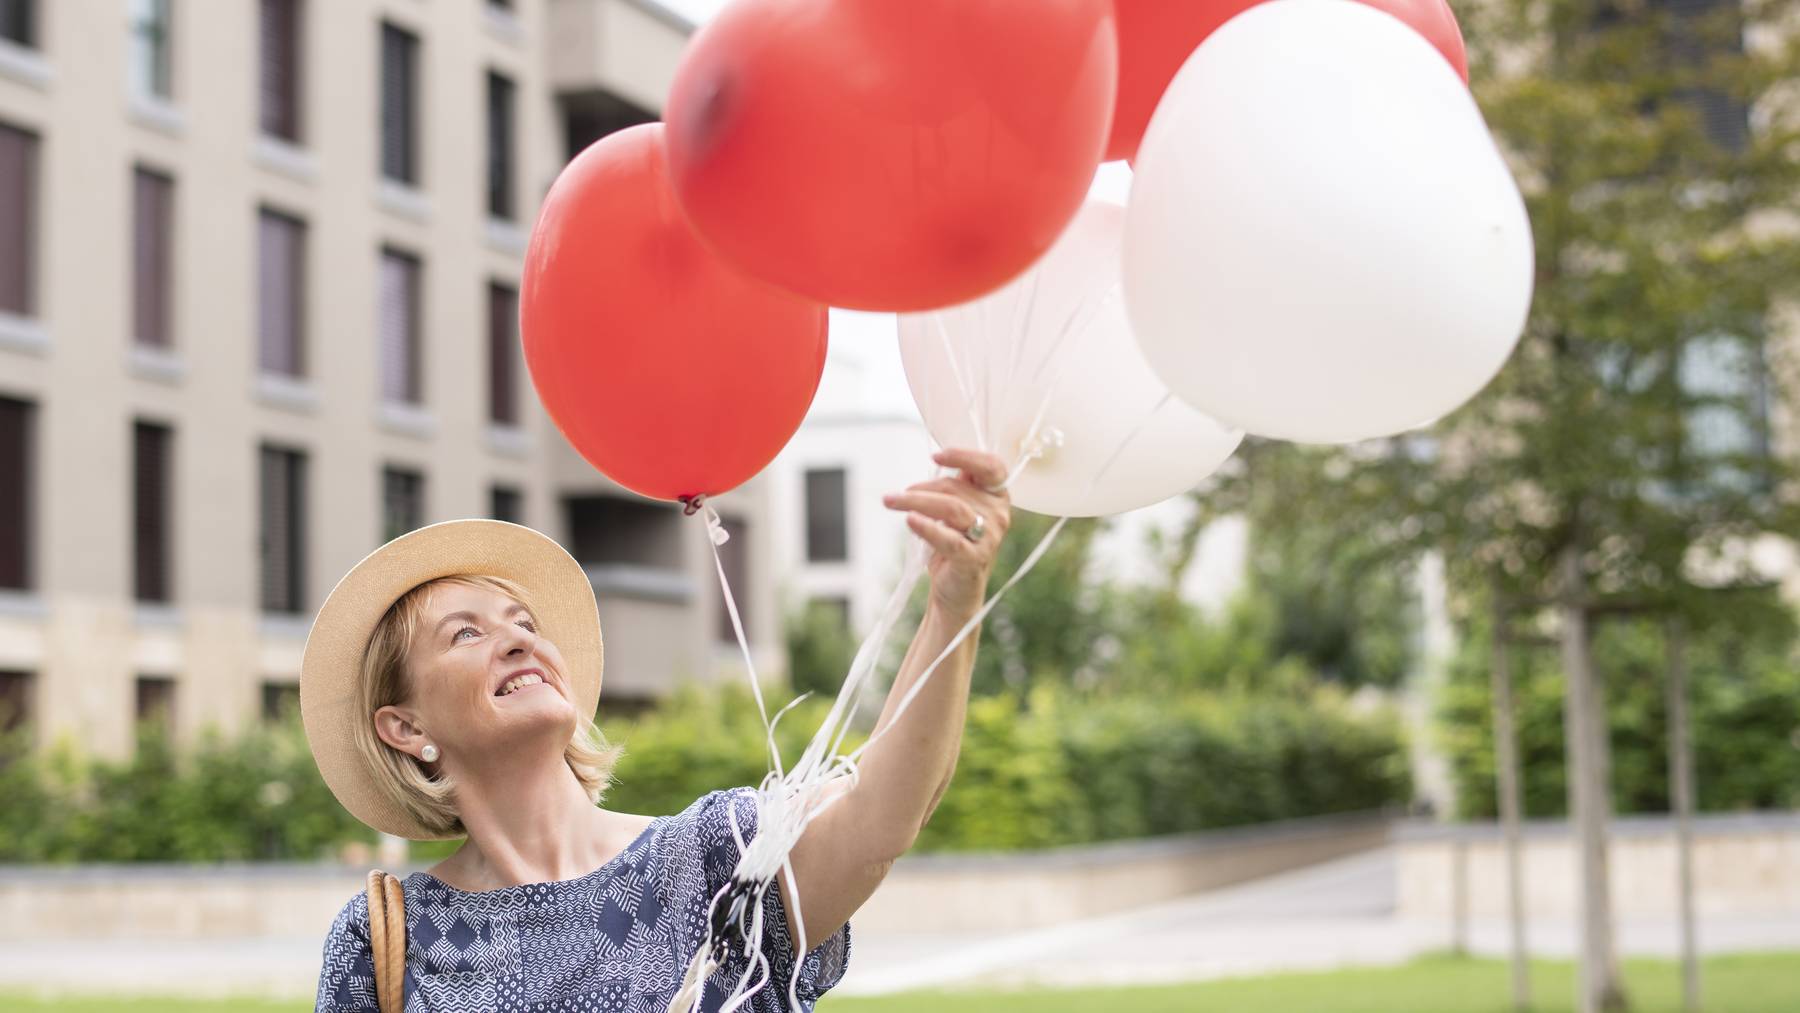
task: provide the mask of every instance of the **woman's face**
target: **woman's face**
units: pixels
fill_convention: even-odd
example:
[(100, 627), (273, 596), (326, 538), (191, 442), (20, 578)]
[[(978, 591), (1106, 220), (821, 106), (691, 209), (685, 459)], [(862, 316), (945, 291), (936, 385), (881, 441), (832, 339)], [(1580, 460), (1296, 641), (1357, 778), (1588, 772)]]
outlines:
[(409, 704), (426, 739), (440, 747), (443, 761), (455, 766), (478, 761), (495, 750), (514, 750), (525, 740), (544, 738), (562, 748), (575, 732), (577, 713), (562, 657), (553, 643), (537, 633), (537, 621), (522, 605), (502, 593), (458, 584), (438, 584), (430, 588), (425, 622), (408, 648)]

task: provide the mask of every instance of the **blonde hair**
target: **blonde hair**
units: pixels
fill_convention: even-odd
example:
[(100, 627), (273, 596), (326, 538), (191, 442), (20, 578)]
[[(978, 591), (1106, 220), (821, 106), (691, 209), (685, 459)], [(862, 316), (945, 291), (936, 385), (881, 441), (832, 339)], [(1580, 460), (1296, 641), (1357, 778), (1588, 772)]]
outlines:
[[(455, 782), (445, 773), (430, 774), (419, 760), (383, 742), (376, 733), (372, 716), (382, 707), (404, 703), (411, 695), (404, 660), (415, 633), (428, 622), (426, 608), (432, 586), (454, 584), (501, 593), (524, 606), (536, 621), (537, 612), (523, 586), (503, 578), (473, 574), (440, 577), (412, 588), (388, 609), (369, 638), (362, 661), (359, 682), (362, 711), (369, 719), (356, 723), (355, 740), (382, 791), (420, 825), (442, 839), (467, 834), (455, 804)], [(589, 715), (580, 715), (574, 734), (564, 753), (566, 762), (592, 801), (598, 805), (611, 780), (623, 747), (609, 746)]]

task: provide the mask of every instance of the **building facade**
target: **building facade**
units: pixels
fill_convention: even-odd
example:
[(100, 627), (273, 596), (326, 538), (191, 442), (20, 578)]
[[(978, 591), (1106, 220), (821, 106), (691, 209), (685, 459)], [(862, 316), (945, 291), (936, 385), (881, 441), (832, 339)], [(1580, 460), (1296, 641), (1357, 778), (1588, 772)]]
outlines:
[[(537, 402), (518, 347), (519, 271), (539, 200), (572, 154), (608, 131), (655, 118), (691, 25), (651, 0), (262, 0), (224, 4), (189, 0), (0, 0), (0, 707), (40, 745), (68, 735), (101, 755), (129, 751), (134, 718), (166, 719), (180, 736), (210, 725), (228, 729), (291, 706), (310, 618), (338, 577), (383, 541), (420, 525), (474, 515), (514, 520), (554, 536), (590, 570), (607, 634), (606, 708), (652, 699), (680, 681), (742, 678), (701, 521), (619, 490), (572, 451)], [(715, 501), (738, 535), (724, 551), (764, 671), (778, 673), (780, 657), (762, 486), (756, 482)]]

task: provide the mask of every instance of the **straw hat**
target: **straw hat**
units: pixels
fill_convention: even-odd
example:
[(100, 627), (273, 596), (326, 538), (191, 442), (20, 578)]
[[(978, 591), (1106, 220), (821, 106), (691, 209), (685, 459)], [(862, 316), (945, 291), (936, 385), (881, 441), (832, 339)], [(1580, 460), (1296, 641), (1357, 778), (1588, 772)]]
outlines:
[(580, 564), (554, 540), (531, 528), (498, 520), (466, 519), (435, 523), (397, 537), (360, 560), (338, 583), (319, 610), (306, 641), (301, 668), (300, 701), (305, 732), (321, 775), (343, 806), (364, 823), (380, 831), (413, 839), (442, 837), (422, 827), (383, 793), (351, 736), (358, 723), (372, 721), (372, 715), (361, 713), (360, 669), (369, 638), (389, 608), (415, 586), (444, 576), (485, 574), (508, 579), (526, 588), (534, 603), (540, 634), (553, 642), (563, 656), (577, 711), (592, 717), (598, 704), (603, 668), (602, 636), (593, 589)]

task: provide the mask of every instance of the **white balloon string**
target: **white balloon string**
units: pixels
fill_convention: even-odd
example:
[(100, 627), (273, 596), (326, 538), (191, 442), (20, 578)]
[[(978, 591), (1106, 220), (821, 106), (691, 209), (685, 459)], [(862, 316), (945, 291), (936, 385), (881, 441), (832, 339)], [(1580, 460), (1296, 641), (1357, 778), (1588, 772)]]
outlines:
[(748, 674), (754, 698), (767, 733), (767, 744), (773, 768), (778, 774), (782, 771), (782, 761), (774, 736), (774, 726), (769, 716), (740, 614), (726, 574), (719, 548), (730, 536), (716, 510), (697, 498), (693, 504), (698, 504), (705, 521), (708, 539), (727, 610)]
[[(892, 730), (940, 666), (967, 639), (1004, 596), (1040, 562), (1069, 520), (1059, 517), (1017, 569), (916, 676), (883, 726), (849, 754), (839, 753), (863, 691), (879, 663), (888, 639), (924, 571), (929, 549), (921, 539), (911, 541), (901, 577), (868, 635), (862, 640), (830, 712), (791, 771), (782, 767), (774, 726), (799, 700), (792, 702), (770, 719), (756, 678), (748, 643), (718, 549), (726, 534), (714, 511), (705, 507), (717, 573), (763, 720), (773, 768), (757, 792), (758, 834), (747, 846), (731, 816), (740, 856), (733, 879), (756, 884), (756, 908), (747, 942), (751, 959), (727, 1000), (723, 1013), (738, 1010), (767, 982), (772, 969), (762, 949), (762, 901), (769, 889), (778, 889), (777, 874), (786, 869), (796, 908), (801, 902), (789, 855), (809, 825), (840, 799), (859, 779), (859, 762), (869, 748)], [(992, 404), (992, 354), (983, 359), (981, 413), (976, 411), (977, 392), (971, 389), (972, 363), (965, 362), (940, 313), (930, 315), (981, 448), (991, 451), (986, 415)], [(1056, 385), (1053, 381), (1044, 392), (1001, 488), (1009, 487), (1030, 463), (1062, 443), (1062, 432), (1042, 426)], [(1087, 301), (1065, 320), (1047, 355), (1033, 369), (1034, 382), (1054, 363), (1058, 378), (1066, 366), (1055, 353), (1072, 336), (1086, 327), (1105, 301)], [(1090, 492), (1170, 398), (1166, 394), (1118, 445), (1087, 484)], [(801, 926), (788, 990), (790, 1002), (798, 1006), (797, 981), (804, 958), (805, 929)], [(1009, 389), (1016, 383), (1021, 333), (1006, 378)], [(827, 794), (830, 785), (844, 781), (846, 789)], [(751, 977), (760, 971), (763, 976), (751, 986)], [(695, 967), (707, 967), (697, 953)], [(1034, 297), (1026, 317), (1036, 310)], [(986, 321), (985, 306), (977, 312)]]

